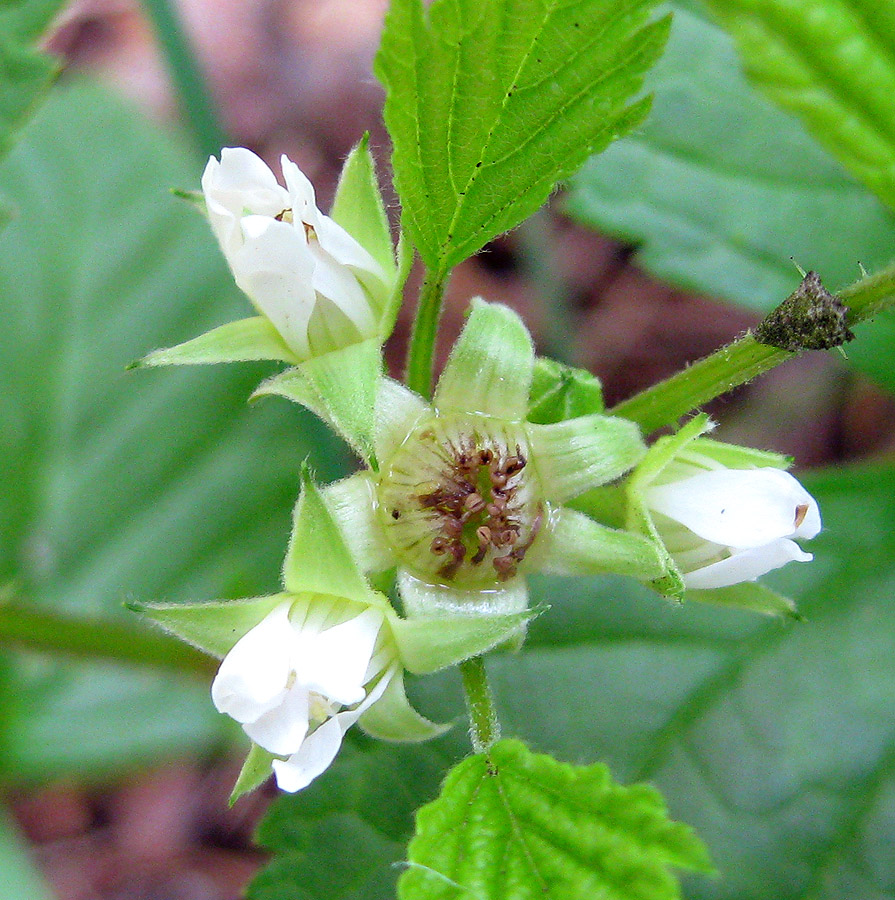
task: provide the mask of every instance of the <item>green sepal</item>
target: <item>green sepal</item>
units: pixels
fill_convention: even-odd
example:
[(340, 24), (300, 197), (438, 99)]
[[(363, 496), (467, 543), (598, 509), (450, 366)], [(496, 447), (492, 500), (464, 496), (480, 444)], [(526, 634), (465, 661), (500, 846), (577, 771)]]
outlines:
[(527, 412), (534, 360), (534, 352), (531, 337), (520, 317), (506, 306), (488, 303), (476, 297), (471, 303), (466, 323), (452, 350), (437, 385), (433, 403), (440, 412), (451, 411), (479, 413), (507, 420), (522, 420)]
[(434, 723), (415, 710), (408, 700), (405, 690), (403, 670), (399, 668), (392, 677), (384, 693), (360, 718), (358, 724), (369, 735), (377, 739), (395, 742), (421, 742), (435, 738), (446, 732), (452, 725)]
[(369, 133), (365, 133), (346, 159), (341, 172), (330, 213), (330, 217), (346, 231), (378, 262), (390, 283), (396, 275), (396, 269), (391, 232), (376, 172), (375, 163), (369, 148)]
[(798, 612), (794, 601), (757, 582), (745, 582), (720, 588), (701, 590), (687, 590), (684, 596), (685, 601), (694, 601), (743, 610), (802, 621), (802, 617)]
[(566, 508), (572, 508), (585, 514), (599, 523), (616, 528), (624, 528), (627, 520), (627, 510), (628, 504), (627, 487), (623, 482), (609, 485), (604, 485), (590, 490), (567, 502)]
[(278, 757), (253, 742), (251, 747), (233, 788), (229, 798), (229, 806), (232, 807), (239, 798), (257, 789), (272, 775), (272, 761)]
[(384, 343), (392, 333), (403, 301), (404, 287), (408, 278), (414, 262), (414, 250), (411, 242), (403, 230), (399, 234), (396, 253), (397, 259), (397, 270), (391, 294), (384, 307), (380, 324), (380, 339)]
[(170, 348), (157, 350), (131, 364), (128, 368), (136, 368), (173, 365), (185, 365), (266, 360), (277, 360), (295, 364), (298, 360), (268, 319), (260, 315), (222, 325), (193, 339)]
[(635, 578), (642, 581), (653, 581), (663, 577), (667, 571), (667, 554), (661, 544), (638, 533), (607, 527), (572, 509), (564, 508), (552, 511), (548, 530), (537, 546), (541, 570), (556, 574), (573, 576), (581, 575), (617, 574)]
[(748, 447), (719, 442), (712, 439), (700, 436), (693, 443), (689, 449), (708, 457), (727, 468), (738, 469), (757, 467), (771, 467), (783, 469), (789, 469), (793, 463), (793, 458), (773, 451), (766, 451)]
[(404, 619), (392, 615), (391, 626), (398, 649), (399, 658), (406, 669), (415, 674), (429, 674), (458, 664), (516, 638), (525, 628), (528, 622), (546, 610), (546, 605), (516, 612), (491, 614), (490, 613), (420, 616)]
[(586, 415), (604, 412), (604, 405), (601, 383), (595, 376), (583, 369), (573, 368), (549, 358), (539, 357), (535, 361), (527, 417), (528, 421), (538, 424), (550, 424)]
[(222, 658), (230, 651), (237, 641), (257, 625), (274, 609), (282, 603), (294, 599), (291, 595), (283, 593), (256, 598), (214, 601), (199, 603), (128, 603), (127, 607), (146, 616), (164, 629), (212, 656)]
[(646, 450), (638, 425), (624, 418), (595, 414), (546, 425), (530, 424), (526, 426), (532, 458), (547, 497), (557, 503), (562, 503), (590, 489), (615, 479), (638, 463), (645, 456)]
[(171, 188), (170, 192), (176, 198), (184, 201), (195, 211), (205, 216), (207, 215), (207, 208), (204, 194), (200, 191), (191, 190), (176, 188)]
[(689, 444), (701, 435), (714, 427), (707, 414), (699, 414), (691, 419), (674, 434), (663, 436), (655, 441), (644, 458), (628, 480), (630, 493), (635, 493), (647, 487), (670, 462)]
[(339, 527), (352, 556), (362, 572), (368, 575), (388, 570), (394, 567), (396, 561), (379, 520), (375, 485), (368, 471), (361, 471), (323, 488), (322, 492), (332, 515)]
[[(306, 466), (302, 470), (302, 489), (294, 511), (292, 532), (283, 567), (283, 583), (286, 590), (296, 594), (304, 592), (325, 594), (366, 602), (379, 597), (369, 587), (319, 489), (313, 481)], [(373, 605), (382, 606), (377, 598)]]
[(382, 370), (381, 348), (378, 339), (369, 339), (307, 360), (292, 368), (263, 382), (252, 395), (252, 399), (268, 395), (279, 395), (306, 407), (328, 424), (368, 463), (374, 463), (374, 431), (376, 394)]

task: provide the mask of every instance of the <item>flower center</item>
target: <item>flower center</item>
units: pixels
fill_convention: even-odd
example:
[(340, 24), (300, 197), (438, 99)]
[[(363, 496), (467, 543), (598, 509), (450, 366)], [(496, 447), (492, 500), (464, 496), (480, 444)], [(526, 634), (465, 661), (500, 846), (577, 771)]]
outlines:
[(516, 575), (544, 522), (545, 506), (537, 479), (529, 462), (529, 451), (524, 432), (517, 426), (471, 415), (438, 417), (417, 428), (400, 447), (382, 477), (379, 488), (380, 511), (391, 546), (401, 561), (418, 577), (464, 588), (491, 587)]

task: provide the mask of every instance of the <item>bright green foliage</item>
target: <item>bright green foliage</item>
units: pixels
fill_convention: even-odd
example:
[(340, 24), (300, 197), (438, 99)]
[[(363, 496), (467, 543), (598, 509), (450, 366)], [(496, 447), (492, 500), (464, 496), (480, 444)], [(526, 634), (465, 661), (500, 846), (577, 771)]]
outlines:
[[(873, 273), (890, 262), (895, 241), (895, 218), (817, 145), (794, 118), (776, 109), (751, 88), (741, 73), (733, 43), (721, 29), (685, 10), (676, 8), (668, 49), (646, 82), (654, 92), (654, 107), (643, 128), (588, 163), (572, 181), (568, 209), (578, 219), (637, 244), (639, 262), (661, 279), (768, 312), (795, 289), (800, 280), (791, 257), (804, 267), (819, 270), (828, 289), (836, 291), (859, 278), (859, 260)], [(848, 346), (849, 362), (887, 384), (893, 383), (885, 347), (895, 338), (895, 317), (885, 314), (858, 330), (859, 339)]]
[(816, 138), (852, 172), (891, 207), (895, 207), (895, 107), (891, 101), (895, 92), (895, 7), (885, 0), (738, 0), (707, 0), (707, 5), (734, 36), (745, 59), (748, 74), (776, 103), (798, 115)]
[(599, 763), (585, 767), (566, 765), (547, 756), (531, 754), (521, 742), (508, 740), (497, 743), (487, 754), (476, 755), (460, 763), (448, 776), (439, 799), (418, 811), (416, 835), (409, 846), (410, 867), (399, 881), (400, 900), (452, 900), (466, 896), (486, 900), (541, 898), (568, 900), (602, 896), (639, 900), (681, 897), (679, 886), (668, 866), (711, 872), (707, 851), (688, 827), (670, 821), (658, 791), (646, 785), (622, 787), (613, 782), (606, 766)]
[[(15, 584), (15, 601), (37, 609), (137, 623), (124, 600), (177, 601), (262, 594), (275, 589), (303, 457), (309, 454), (321, 478), (337, 477), (345, 460), (322, 426), (286, 403), (250, 409), (244, 399), (270, 368), (257, 366), (128, 372), (125, 366), (151, 349), (248, 312), (203, 221), (167, 191), (171, 184), (193, 184), (200, 174), (195, 159), (97, 89), (62, 90), (38, 115), (0, 170), (0, 189), (21, 212), (0, 235), (0, 294), (4, 298), (0, 338), (0, 584)], [(219, 739), (225, 723), (209, 702), (207, 684), (173, 675), (11, 654), (0, 692), (4, 712), (0, 766), (10, 776), (40, 778), (80, 769), (95, 777), (110, 766), (132, 765)]]
[(388, 90), (384, 116), (394, 145), (393, 168), (409, 234), (429, 268), (442, 274), (481, 248), (488, 240), (515, 226), (542, 205), (558, 181), (574, 173), (589, 155), (599, 151), (643, 120), (650, 104), (646, 98), (628, 105), (666, 41), (668, 20), (645, 24), (656, 0), (575, 0), (571, 3), (543, 0), (438, 0), (426, 11), (422, 0), (393, 0), (388, 14), (375, 72)]

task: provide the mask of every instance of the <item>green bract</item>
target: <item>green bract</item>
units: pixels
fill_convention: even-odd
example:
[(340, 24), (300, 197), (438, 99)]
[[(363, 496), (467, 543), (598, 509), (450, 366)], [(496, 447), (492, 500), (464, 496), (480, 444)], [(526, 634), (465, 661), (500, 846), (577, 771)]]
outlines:
[[(354, 555), (365, 573), (383, 572), (397, 566), (398, 588), (408, 616), (468, 616), (519, 615), (528, 607), (525, 574), (536, 569), (566, 574), (614, 572), (652, 580), (666, 571), (659, 550), (650, 538), (608, 528), (562, 505), (573, 496), (621, 476), (643, 457), (645, 449), (637, 427), (627, 420), (595, 413), (542, 425), (527, 421), (535, 360), (530, 336), (518, 316), (507, 308), (476, 300), (437, 386), (432, 404), (390, 379), (382, 379), (377, 397), (372, 433), (363, 438), (357, 431), (345, 435), (355, 447), (372, 443), (371, 468), (325, 489), (326, 499)], [(306, 403), (288, 376), (278, 376), (262, 388)], [(589, 385), (585, 393), (593, 403), (599, 400)]]

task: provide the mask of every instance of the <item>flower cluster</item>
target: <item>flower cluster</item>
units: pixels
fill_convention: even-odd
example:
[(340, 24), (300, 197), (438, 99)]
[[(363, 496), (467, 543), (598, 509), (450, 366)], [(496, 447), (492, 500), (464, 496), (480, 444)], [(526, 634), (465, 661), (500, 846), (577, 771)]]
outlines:
[[(530, 617), (526, 576), (536, 570), (568, 575), (614, 573), (636, 578), (668, 597), (700, 599), (769, 612), (787, 611), (787, 601), (752, 583), (786, 562), (811, 560), (794, 539), (814, 537), (822, 527), (816, 502), (786, 470), (789, 461), (775, 454), (719, 443), (705, 436), (711, 423), (702, 415), (647, 447), (635, 423), (604, 412), (599, 385), (593, 377), (536, 357), (529, 333), (515, 312), (475, 299), (430, 402), (382, 374), (380, 345), (389, 330), (401, 281), (369, 154), (363, 144), (348, 158), (332, 219), (317, 210), (313, 188), (292, 161), (282, 158), (283, 187), (263, 162), (245, 149), (228, 149), (209, 162), (202, 181), (209, 220), (237, 283), (260, 314), (146, 358), (147, 365), (272, 358), (294, 366), (264, 383), (256, 393), (283, 395), (312, 409), (346, 439), (367, 465), (361, 472), (321, 489), (305, 474), (279, 594), (250, 600), (145, 608), (158, 623), (223, 659), (211, 689), (215, 707), (239, 722), (253, 745), (235, 793), (251, 789), (273, 770), (280, 787), (291, 792), (305, 787), (333, 761), (346, 730), (356, 722), (373, 736), (391, 740), (425, 740), (443, 730), (412, 709), (404, 691), (404, 672), (427, 674), (499, 647), (521, 646)], [(393, 571), (404, 617), (367, 580)]]

